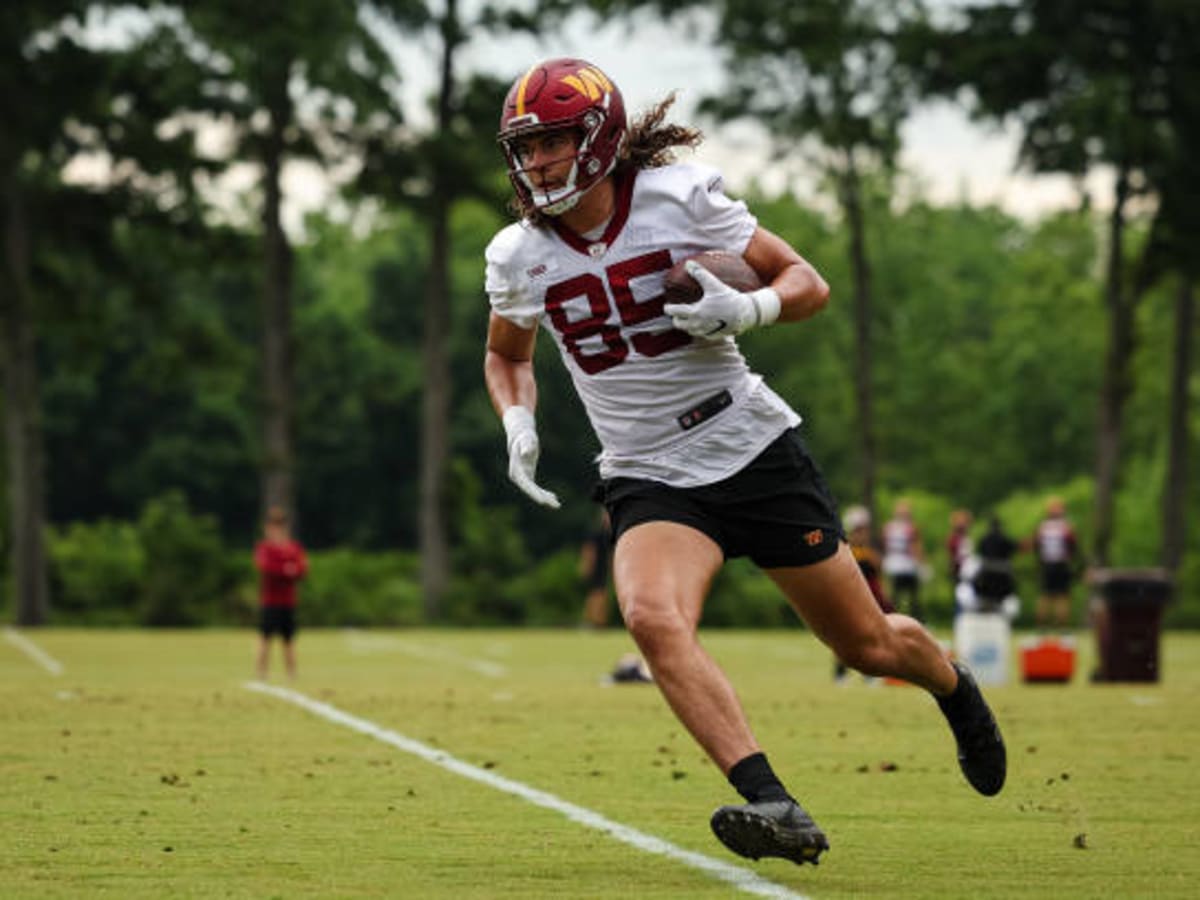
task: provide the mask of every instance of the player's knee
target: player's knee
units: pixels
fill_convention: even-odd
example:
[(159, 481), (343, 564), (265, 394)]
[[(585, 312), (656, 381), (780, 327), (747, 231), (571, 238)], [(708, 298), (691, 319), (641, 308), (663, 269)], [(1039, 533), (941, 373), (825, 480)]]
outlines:
[(652, 658), (656, 652), (687, 637), (689, 629), (684, 619), (672, 605), (659, 602), (656, 598), (632, 596), (622, 602), (622, 612), (627, 630), (645, 655)]

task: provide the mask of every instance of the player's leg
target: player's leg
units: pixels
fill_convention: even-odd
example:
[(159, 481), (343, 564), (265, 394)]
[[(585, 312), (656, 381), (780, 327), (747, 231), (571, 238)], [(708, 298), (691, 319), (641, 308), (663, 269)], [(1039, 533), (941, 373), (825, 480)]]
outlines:
[(840, 660), (867, 675), (899, 677), (919, 685), (936, 694), (950, 693), (956, 684), (955, 672), (938, 643), (921, 624), (911, 617), (897, 613), (885, 614), (880, 610), (847, 545), (843, 543), (829, 559), (808, 566), (768, 569), (767, 573), (782, 589), (792, 605), (818, 637), (828, 645)]
[(607, 626), (608, 612), (608, 595), (606, 586), (593, 585), (589, 589), (585, 598), (584, 611), (584, 624), (588, 627), (599, 629)]
[(1070, 624), (1071, 612), (1070, 595), (1061, 593), (1056, 595), (1052, 598), (1053, 620), (1056, 626), (1063, 629), (1067, 628)]
[(280, 609), (279, 633), (281, 638), (282, 654), (286, 671), (289, 679), (294, 680), (297, 673), (295, 641), (297, 628), (294, 608), (289, 607)]
[(752, 858), (772, 856), (813, 864), (828, 845), (825, 836), (779, 782), (753, 736), (736, 693), (725, 674), (701, 646), (696, 635), (704, 598), (712, 579), (723, 562), (723, 552), (708, 536), (687, 526), (667, 521), (650, 521), (629, 529), (619, 538), (614, 557), (614, 575), (619, 605), (627, 627), (645, 658), (667, 702), (688, 731), (749, 803), (719, 808), (710, 823), (717, 837), (737, 854)]
[(297, 673), (297, 667), (295, 643), (294, 638), (289, 638), (282, 641), (282, 652), (286, 670), (289, 678), (294, 680)]
[(649, 521), (626, 531), (618, 541), (614, 558), (614, 575), (620, 608), (628, 629), (648, 663), (667, 702), (688, 731), (749, 803), (719, 808), (710, 821), (716, 836), (737, 854), (752, 858), (775, 855), (799, 863), (815, 862), (828, 845), (824, 835), (778, 780), (752, 733), (734, 689), (725, 674), (701, 646), (696, 635), (704, 599), (712, 579), (723, 562), (723, 552), (708, 536), (687, 526), (667, 521)]
[(919, 622), (924, 622), (924, 617), (921, 596), (921, 586), (920, 577), (915, 574), (911, 576), (911, 592), (910, 613), (912, 618)]
[(269, 663), (270, 641), (272, 630), (271, 611), (270, 607), (263, 606), (260, 610), (259, 633), (259, 639), (256, 657), (256, 671), (258, 679), (263, 680), (267, 677)]
[(899, 677), (926, 688), (934, 695), (955, 736), (961, 769), (974, 788), (987, 796), (997, 793), (1004, 784), (1007, 754), (993, 715), (969, 672), (962, 665), (951, 664), (937, 642), (919, 622), (903, 614), (884, 614), (878, 607), (847, 546), (843, 543), (832, 557), (808, 566), (770, 569), (767, 574), (780, 586), (797, 612), (840, 659), (865, 674)]
[(653, 521), (634, 526), (621, 535), (614, 552), (614, 576), (618, 602), (626, 627), (637, 644), (667, 702), (683, 724), (724, 773), (742, 758), (759, 751), (737, 697), (724, 673), (701, 646), (696, 635), (704, 599), (712, 579), (724, 561), (721, 549), (702, 532), (675, 522)]
[(256, 657), (256, 670), (257, 676), (260, 680), (264, 680), (267, 676), (268, 671), (270, 639), (265, 635), (260, 635)]

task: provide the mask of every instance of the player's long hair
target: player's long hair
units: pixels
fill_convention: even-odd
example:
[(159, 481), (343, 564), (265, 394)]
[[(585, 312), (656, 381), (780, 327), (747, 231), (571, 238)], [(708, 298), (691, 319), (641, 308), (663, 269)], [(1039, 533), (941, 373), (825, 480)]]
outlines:
[(704, 136), (698, 129), (682, 126), (664, 121), (668, 110), (675, 103), (676, 95), (673, 91), (661, 101), (637, 117), (630, 126), (626, 145), (616, 170), (654, 168), (668, 165), (675, 160), (674, 150), (679, 147), (694, 148), (702, 142)]
[[(676, 100), (676, 92), (671, 92), (664, 99), (641, 114), (630, 124), (625, 145), (621, 152), (614, 174), (627, 171), (661, 167), (672, 163), (675, 159), (675, 149), (680, 147), (693, 149), (703, 141), (703, 133), (698, 129), (665, 122), (667, 112)], [(523, 218), (533, 226), (541, 226), (547, 224), (550, 218), (535, 207), (522, 205), (519, 197), (514, 196), (509, 205), (514, 214)]]

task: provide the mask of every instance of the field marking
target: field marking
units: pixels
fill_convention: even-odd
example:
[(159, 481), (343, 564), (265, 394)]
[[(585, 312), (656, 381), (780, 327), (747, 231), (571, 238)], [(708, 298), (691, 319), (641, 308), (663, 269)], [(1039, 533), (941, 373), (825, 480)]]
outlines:
[(462, 761), (443, 751), (345, 712), (333, 706), (293, 690), (256, 681), (244, 683), (246, 689), (273, 696), (302, 708), (322, 718), (373, 738), (456, 774), (517, 797), (535, 805), (560, 813), (573, 822), (598, 830), (641, 851), (661, 855), (701, 871), (746, 893), (776, 900), (810, 900), (805, 896), (766, 879), (754, 872), (683, 848), (610, 819), (551, 794)]
[(369, 652), (395, 650), (420, 659), (447, 663), (468, 668), (488, 677), (497, 678), (505, 676), (508, 671), (506, 666), (486, 660), (462, 656), (440, 648), (408, 642), (390, 636), (370, 635), (351, 629), (346, 632), (346, 640), (353, 652)]
[(64, 670), (62, 664), (52, 657), (32, 641), (10, 626), (6, 626), (4, 630), (6, 640), (15, 646), (53, 675), (57, 676), (62, 674)]

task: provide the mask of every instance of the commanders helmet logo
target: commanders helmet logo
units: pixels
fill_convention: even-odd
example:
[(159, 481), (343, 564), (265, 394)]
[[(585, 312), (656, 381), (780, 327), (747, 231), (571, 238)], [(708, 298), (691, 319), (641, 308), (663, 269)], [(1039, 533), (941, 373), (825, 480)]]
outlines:
[(569, 86), (592, 101), (598, 100), (602, 95), (612, 90), (612, 84), (609, 80), (601, 71), (594, 67), (590, 66), (580, 69), (577, 73), (569, 75), (561, 79), (561, 83)]

